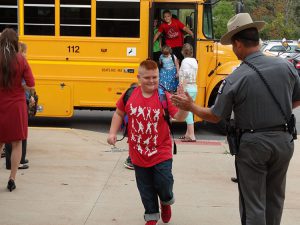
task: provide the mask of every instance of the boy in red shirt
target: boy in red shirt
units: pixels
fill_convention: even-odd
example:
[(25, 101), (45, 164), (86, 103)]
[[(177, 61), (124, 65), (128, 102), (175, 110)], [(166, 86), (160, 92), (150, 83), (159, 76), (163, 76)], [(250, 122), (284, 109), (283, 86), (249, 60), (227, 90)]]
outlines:
[[(117, 109), (113, 116), (110, 130), (107, 142), (112, 145), (115, 145), (117, 138), (117, 133), (122, 123), (125, 113), (128, 115), (128, 132), (129, 154), (132, 160), (134, 166), (137, 185), (145, 210), (144, 218), (147, 225), (156, 225), (159, 218), (159, 207), (158, 196), (160, 199), (162, 220), (166, 223), (170, 221), (171, 215), (171, 206), (174, 202), (173, 190), (172, 159), (172, 142), (168, 125), (164, 117), (164, 111), (160, 101), (158, 93), (159, 73), (156, 62), (151, 60), (145, 60), (140, 65), (138, 71), (138, 77), (140, 86), (134, 89), (125, 107), (123, 101), (123, 96), (117, 101)], [(166, 93), (168, 108), (171, 117), (179, 121), (184, 121), (188, 113), (175, 107), (170, 101), (170, 94)]]
[(193, 37), (194, 37), (194, 33), (188, 28), (179, 20), (174, 18), (172, 18), (172, 13), (168, 10), (164, 10), (163, 14), (163, 18), (164, 22), (159, 26), (158, 31), (155, 35), (153, 40), (153, 44), (161, 34), (164, 33), (165, 37), (165, 44), (171, 47), (173, 52), (179, 60), (180, 62), (184, 59), (181, 53), (182, 47), (184, 43), (183, 32), (184, 31), (191, 35)]

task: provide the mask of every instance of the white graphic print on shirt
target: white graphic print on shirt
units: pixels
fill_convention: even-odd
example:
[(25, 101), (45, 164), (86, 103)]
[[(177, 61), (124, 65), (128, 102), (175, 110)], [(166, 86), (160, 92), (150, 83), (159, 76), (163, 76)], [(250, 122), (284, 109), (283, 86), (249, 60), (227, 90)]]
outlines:
[(135, 127), (134, 119), (132, 117), (132, 128), (136, 133), (137, 131)]
[(135, 115), (137, 111), (137, 107), (133, 108), (131, 103), (130, 105), (130, 111), (131, 109), (130, 115)]
[(152, 136), (148, 137), (144, 142), (143, 140), (143, 144), (144, 144), (148, 146), (150, 142), (150, 140)]
[(155, 113), (154, 118), (155, 121), (158, 121), (159, 119), (160, 109), (155, 110), (154, 108), (153, 111)]
[(142, 136), (140, 135), (135, 136), (137, 137), (137, 143), (141, 143)]
[(143, 108), (139, 106), (138, 109), (138, 113), (137, 118), (141, 115), (142, 115), (144, 120), (145, 120), (144, 109)]
[(133, 134), (131, 134), (131, 140), (135, 142), (136, 142), (135, 135)]
[(179, 32), (174, 28), (172, 26), (172, 29), (171, 27), (167, 33), (167, 35), (166, 35), (168, 39), (172, 39), (178, 37), (179, 36)]
[(153, 138), (153, 142), (155, 146), (157, 143), (158, 134), (157, 136), (156, 134)]
[(140, 133), (140, 130), (142, 134), (144, 130), (144, 127), (142, 123), (143, 122), (141, 122), (137, 120), (139, 128), (138, 129), (138, 133)]
[(147, 107), (147, 111), (146, 120), (150, 119), (151, 109), (150, 107)]
[(158, 133), (157, 126), (158, 122), (154, 122), (156, 123), (153, 123), (154, 132)]
[(152, 126), (151, 122), (148, 121), (146, 132), (146, 134), (149, 133), (151, 134), (151, 124)]
[(158, 123), (160, 117), (161, 109), (152, 109), (149, 107), (140, 107), (142, 106), (133, 107), (133, 104), (130, 104), (130, 110), (129, 115), (135, 116), (131, 120), (131, 127), (132, 127), (130, 140), (133, 145), (133, 149), (137, 150), (141, 154), (149, 157), (157, 153), (156, 144), (157, 146), (158, 131), (157, 127)]

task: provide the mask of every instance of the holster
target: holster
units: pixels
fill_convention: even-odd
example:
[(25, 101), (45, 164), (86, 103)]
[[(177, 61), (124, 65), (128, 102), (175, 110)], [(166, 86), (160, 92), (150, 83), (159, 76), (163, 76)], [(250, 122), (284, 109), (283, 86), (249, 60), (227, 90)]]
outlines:
[(296, 122), (296, 118), (294, 114), (292, 114), (287, 124), (287, 127), (290, 134), (292, 135), (294, 141), (295, 140), (297, 139), (297, 135)]
[(227, 134), (227, 141), (229, 146), (230, 154), (233, 155), (237, 155), (239, 151), (240, 140), (241, 136), (241, 130), (235, 127), (235, 124), (233, 119), (229, 120), (226, 126)]

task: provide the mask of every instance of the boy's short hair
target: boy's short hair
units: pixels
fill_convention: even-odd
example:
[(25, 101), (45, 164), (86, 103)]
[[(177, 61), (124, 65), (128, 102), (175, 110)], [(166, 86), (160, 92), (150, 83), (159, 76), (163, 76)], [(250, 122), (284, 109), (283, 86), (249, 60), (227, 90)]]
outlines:
[(138, 70), (138, 74), (142, 74), (144, 70), (157, 70), (158, 68), (157, 63), (154, 61), (150, 59), (149, 59), (142, 61), (139, 66)]
[(172, 14), (170, 10), (167, 9), (163, 11), (163, 15), (167, 13), (171, 15), (172, 17)]

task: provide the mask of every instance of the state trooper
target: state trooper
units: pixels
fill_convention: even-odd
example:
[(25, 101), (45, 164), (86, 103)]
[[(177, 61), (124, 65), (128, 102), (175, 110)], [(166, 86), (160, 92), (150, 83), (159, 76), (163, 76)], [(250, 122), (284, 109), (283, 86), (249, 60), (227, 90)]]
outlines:
[[(214, 106), (207, 108), (201, 107), (195, 104), (187, 93), (172, 96), (172, 102), (180, 108), (193, 113), (207, 121), (216, 122), (229, 117), (233, 110), (235, 118), (235, 125), (241, 132), (239, 151), (236, 155), (235, 159), (237, 172), (240, 201), (240, 216), (242, 225), (280, 225), (285, 196), (286, 174), (294, 149), (294, 144), (292, 136), (286, 125), (292, 114), (292, 109), (300, 105), (300, 80), (296, 70), (291, 63), (279, 57), (269, 57), (262, 54), (259, 49), (259, 32), (265, 24), (262, 20), (254, 22), (248, 13), (240, 13), (231, 18), (227, 24), (228, 32), (221, 39), (221, 43), (225, 45), (232, 44), (233, 51), (242, 62), (240, 66), (231, 74), (225, 78), (219, 90)], [(260, 78), (259, 72), (264, 78)]]

